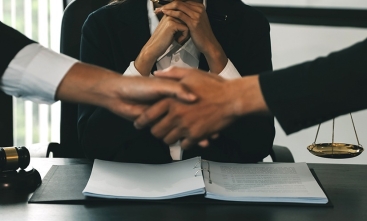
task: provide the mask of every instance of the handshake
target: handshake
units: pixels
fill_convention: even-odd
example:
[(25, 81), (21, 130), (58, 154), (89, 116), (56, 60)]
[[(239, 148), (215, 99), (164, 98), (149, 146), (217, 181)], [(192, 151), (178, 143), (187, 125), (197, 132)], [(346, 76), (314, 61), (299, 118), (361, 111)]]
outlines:
[(172, 144), (181, 139), (181, 146), (185, 148), (198, 143), (204, 147), (209, 144), (207, 138), (216, 137), (218, 132), (230, 124), (238, 118), (246, 114), (257, 111), (266, 110), (266, 105), (262, 97), (257, 75), (242, 78), (234, 80), (225, 80), (217, 75), (201, 71), (197, 69), (171, 67), (162, 71), (155, 72), (155, 78), (137, 77), (128, 77), (120, 76), (118, 80), (107, 80), (101, 83), (100, 88), (109, 88), (106, 92), (111, 90), (109, 99), (100, 99), (98, 105), (103, 106), (121, 117), (134, 121), (135, 127), (139, 129), (150, 126), (152, 134), (156, 137), (161, 139), (168, 144)]
[[(91, 71), (84, 77), (79, 79), (84, 83), (91, 82), (84, 92), (88, 92), (85, 99), (70, 98), (76, 102), (92, 104), (106, 108), (116, 114), (133, 121), (136, 128), (150, 127), (153, 135), (168, 144), (172, 144), (180, 140), (182, 149), (199, 143), (202, 147), (208, 145), (208, 138), (215, 136), (224, 128), (243, 115), (255, 108), (260, 102), (252, 96), (259, 94), (262, 99), (258, 83), (258, 76), (253, 76), (231, 80), (225, 80), (217, 74), (222, 73), (229, 61), (223, 49), (214, 34), (205, 8), (201, 0), (180, 1), (173, 1), (167, 4), (148, 9), (155, 14), (151, 19), (150, 27), (152, 34), (140, 51), (133, 64), (132, 73), (144, 76), (128, 77), (124, 74), (123, 76), (104, 77), (93, 84)], [(204, 55), (210, 73), (201, 71), (197, 69), (187, 69), (168, 66), (197, 67)], [(160, 71), (155, 73), (155, 78), (148, 77), (155, 64)], [(90, 113), (94, 113), (92, 109), (85, 110), (84, 120), (89, 122)], [(170, 54), (174, 52), (180, 53), (181, 60), (175, 58), (173, 63)], [(245, 90), (247, 86), (251, 87), (249, 91)], [(103, 118), (93, 118), (97, 121)], [(84, 36), (87, 40), (88, 32)], [(97, 78), (101, 78), (100, 72)], [(251, 89), (257, 89), (256, 93)], [(83, 84), (78, 84), (79, 88)]]
[[(240, 80), (227, 81), (213, 73), (220, 73), (226, 65), (228, 60), (221, 46), (213, 34), (205, 8), (201, 0), (181, 1), (163, 1), (153, 0), (155, 8), (154, 13), (161, 19), (152, 35), (140, 52), (134, 63), (135, 67), (141, 75), (148, 76), (155, 62), (161, 58), (174, 41), (183, 46), (190, 37), (195, 47), (206, 57), (211, 74), (194, 69), (170, 68), (155, 73), (155, 78), (124, 78), (133, 81), (123, 88), (124, 92), (123, 103), (117, 107), (115, 103), (107, 107), (115, 113), (123, 117), (134, 121), (135, 128), (139, 129), (150, 126), (153, 135), (168, 144), (172, 144), (181, 139), (181, 147), (185, 148), (198, 143), (202, 146), (209, 145), (207, 138), (217, 136), (218, 132), (240, 116), (240, 108), (249, 106), (242, 104), (243, 94), (241, 90)], [(137, 85), (138, 80), (142, 86)]]

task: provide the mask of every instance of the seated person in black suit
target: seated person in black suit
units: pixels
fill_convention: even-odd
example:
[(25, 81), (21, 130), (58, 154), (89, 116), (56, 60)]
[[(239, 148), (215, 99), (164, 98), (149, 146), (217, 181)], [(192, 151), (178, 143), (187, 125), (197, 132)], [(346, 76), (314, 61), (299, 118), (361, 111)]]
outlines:
[[(173, 10), (161, 12), (154, 9), (160, 6), (147, 0), (116, 0), (115, 2), (100, 9), (90, 15), (83, 26), (81, 45), (81, 60), (129, 75), (140, 75), (152, 78), (152, 71), (166, 68), (170, 66), (193, 67), (216, 73), (225, 78), (235, 78), (272, 69), (269, 24), (262, 14), (238, 0), (228, 0), (180, 1), (169, 3)], [(80, 105), (79, 110), (78, 129), (80, 142), (87, 157), (116, 161), (146, 163), (163, 163), (200, 156), (204, 159), (223, 162), (238, 162), (243, 163), (260, 161), (270, 153), (275, 133), (273, 116), (248, 116), (238, 119), (236, 123), (220, 132), (219, 138), (212, 141), (210, 147), (204, 148), (196, 146), (186, 150), (181, 150), (179, 143), (168, 145), (153, 136), (149, 129), (137, 130), (132, 123), (115, 115), (108, 110), (94, 106)], [(179, 18), (183, 14), (192, 16), (183, 17)], [(164, 13), (174, 13), (168, 16)]]

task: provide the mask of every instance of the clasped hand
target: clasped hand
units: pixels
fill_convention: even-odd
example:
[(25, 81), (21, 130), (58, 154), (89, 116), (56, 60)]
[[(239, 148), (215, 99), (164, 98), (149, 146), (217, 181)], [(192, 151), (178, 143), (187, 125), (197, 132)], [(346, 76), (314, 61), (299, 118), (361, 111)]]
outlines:
[[(169, 69), (155, 73), (156, 77), (169, 78), (178, 81), (180, 85), (192, 92), (196, 96), (197, 100), (190, 102), (175, 99), (171, 97), (160, 100), (148, 108), (145, 104), (134, 113), (134, 116), (140, 115), (135, 121), (135, 126), (139, 129), (150, 125), (152, 134), (158, 138), (162, 139), (168, 144), (174, 143), (178, 140), (181, 140), (181, 147), (185, 148), (200, 142), (204, 146), (208, 144), (206, 138), (215, 135), (234, 120), (237, 101), (228, 102), (229, 99), (236, 99), (234, 91), (229, 87), (228, 82), (214, 74), (210, 74), (194, 69), (169, 68)], [(155, 31), (143, 48), (135, 61), (135, 65), (137, 69), (143, 76), (147, 76), (157, 59), (164, 53), (174, 40), (183, 45), (191, 36), (193, 42), (200, 52), (204, 54), (208, 62), (211, 73), (221, 73), (227, 62), (227, 58), (223, 50), (213, 34), (204, 5), (198, 1), (192, 1), (176, 0), (155, 10), (156, 14), (162, 16), (161, 20)], [(226, 91), (225, 95), (222, 91)]]
[(135, 127), (139, 129), (150, 125), (152, 134), (158, 138), (163, 139), (165, 143), (172, 144), (181, 139), (181, 147), (185, 148), (198, 143), (204, 139), (213, 135), (228, 125), (237, 118), (237, 111), (240, 107), (241, 100), (234, 86), (235, 81), (228, 81), (216, 75), (201, 71), (197, 69), (191, 69), (172, 67), (163, 71), (157, 72), (155, 75), (160, 78), (168, 78), (176, 80), (182, 85), (196, 95), (197, 99), (193, 102), (183, 102), (172, 97), (163, 99), (157, 102), (143, 111), (134, 123)]
[(203, 4), (193, 1), (174, 1), (155, 10), (155, 12), (158, 16), (162, 16), (161, 20), (153, 34), (144, 46), (135, 61), (135, 68), (144, 76), (148, 76), (152, 67), (159, 57), (164, 54), (164, 53), (174, 40), (182, 45), (191, 37), (192, 41), (201, 53), (203, 53), (206, 58), (212, 73), (221, 73), (227, 62), (227, 58), (221, 46), (215, 37), (211, 29), (210, 23)]

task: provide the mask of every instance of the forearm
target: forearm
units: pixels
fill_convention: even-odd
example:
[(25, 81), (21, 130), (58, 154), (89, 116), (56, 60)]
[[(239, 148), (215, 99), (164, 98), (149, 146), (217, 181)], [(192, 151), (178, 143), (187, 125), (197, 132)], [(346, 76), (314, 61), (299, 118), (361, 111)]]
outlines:
[(95, 105), (102, 106), (106, 107), (108, 103), (116, 99), (117, 95), (116, 88), (108, 84), (117, 81), (123, 82), (121, 75), (103, 68), (83, 63), (77, 63), (71, 67), (64, 78), (61, 82), (56, 92), (56, 99), (80, 103), (87, 103)]
[(134, 63), (137, 70), (142, 76), (149, 76), (152, 68), (155, 62), (156, 62), (156, 58), (149, 53), (145, 48), (143, 48), (136, 59)]
[(313, 61), (307, 62), (269, 73), (264, 73), (260, 75), (260, 84), (264, 97), (269, 108), (287, 134), (293, 133), (305, 128), (318, 124), (344, 114), (360, 110), (366, 108), (365, 96), (367, 92), (365, 85), (367, 81), (367, 76), (365, 73), (367, 69), (367, 40), (365, 40), (341, 51), (332, 53), (326, 57), (321, 57)]
[(133, 119), (140, 115), (147, 105), (164, 97), (168, 96), (177, 98), (182, 101), (191, 102), (196, 100), (196, 96), (188, 91), (185, 87), (174, 81), (165, 79), (126, 76), (126, 77), (111, 71), (95, 66), (82, 63), (76, 63), (68, 72), (65, 77), (60, 83), (56, 93), (56, 98), (59, 99), (72, 102), (85, 103), (103, 107), (108, 109), (116, 114), (128, 119)]
[(208, 63), (209, 67), (211, 73), (221, 73), (225, 67), (228, 61), (228, 59), (224, 51), (218, 42), (216, 43), (218, 44), (211, 46), (209, 46), (207, 51), (203, 53)]

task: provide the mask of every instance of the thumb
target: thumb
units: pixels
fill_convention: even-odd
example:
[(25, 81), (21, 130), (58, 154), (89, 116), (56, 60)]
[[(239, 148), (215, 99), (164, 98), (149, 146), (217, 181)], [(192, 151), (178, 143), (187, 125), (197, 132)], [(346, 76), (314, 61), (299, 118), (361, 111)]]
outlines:
[(196, 69), (190, 68), (188, 68), (174, 67), (173, 66), (168, 68), (167, 69), (155, 71), (154, 74), (157, 77), (162, 77), (169, 78), (177, 80), (180, 80), (192, 74)]

